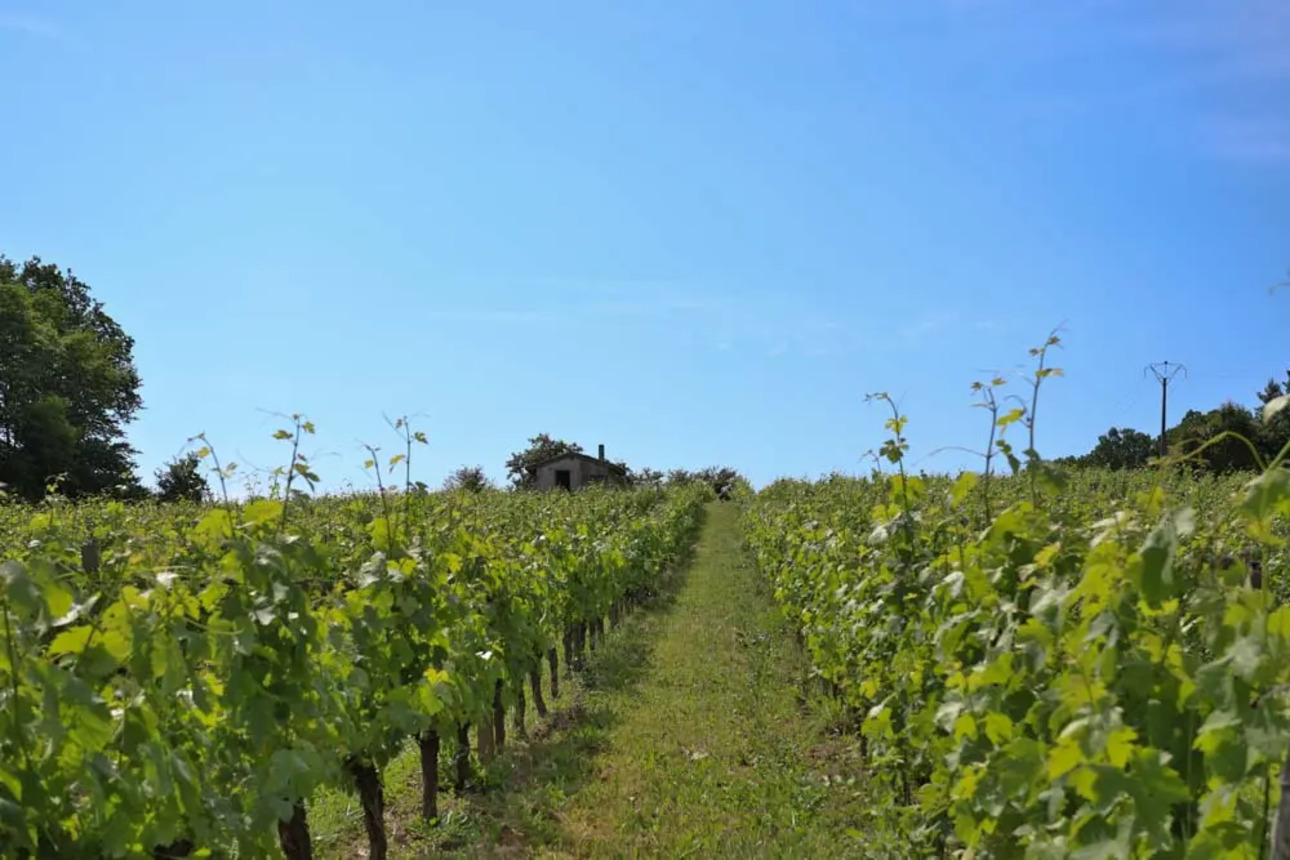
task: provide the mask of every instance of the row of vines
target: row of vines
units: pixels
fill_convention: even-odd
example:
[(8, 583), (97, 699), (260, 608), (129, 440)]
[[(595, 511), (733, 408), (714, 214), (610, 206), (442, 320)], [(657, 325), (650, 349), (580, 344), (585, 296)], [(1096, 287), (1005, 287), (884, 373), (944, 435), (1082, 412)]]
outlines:
[(482, 747), (504, 741), (506, 711), (523, 715), (526, 692), (543, 712), (542, 682), (557, 696), (563, 648), (566, 672), (622, 612), (649, 591), (659, 571), (677, 562), (692, 542), (706, 492), (697, 488), (680, 491), (590, 491), (576, 494), (418, 493), (303, 499), (290, 492), (279, 498), (203, 507), (102, 504), (0, 507), (0, 637), (0, 856), (34, 858), (264, 856), (311, 857), (307, 801), (326, 785), (355, 792), (362, 803), (372, 859), (387, 853), (381, 769), (413, 740), (422, 754), (425, 816), (436, 817), (439, 756), (451, 749), (463, 780), (472, 725)]
[[(1290, 832), (1287, 815), (1277, 824), (1290, 732), (1290, 589), (1285, 565), (1290, 509), (1290, 471), (1275, 464), (1262, 474), (1213, 478), (1188, 477), (1184, 466), (1138, 473), (1056, 472), (1028, 451), (1024, 462), (993, 437), (992, 444), (1012, 461), (1014, 475), (931, 478), (904, 471), (904, 417), (895, 412), (884, 453), (897, 469), (871, 478), (780, 482), (761, 491), (745, 513), (750, 547), (821, 680), (853, 720), (874, 800), (861, 832), (876, 856), (999, 858), (1271, 857)], [(1025, 414), (993, 412), (999, 429)]]

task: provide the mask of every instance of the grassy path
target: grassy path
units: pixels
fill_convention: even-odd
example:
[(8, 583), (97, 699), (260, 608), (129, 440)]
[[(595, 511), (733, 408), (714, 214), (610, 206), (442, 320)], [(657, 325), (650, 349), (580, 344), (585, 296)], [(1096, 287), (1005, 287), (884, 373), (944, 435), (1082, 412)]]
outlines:
[(572, 800), (562, 816), (566, 832), (562, 850), (577, 856), (749, 857), (782, 856), (832, 858), (856, 853), (841, 812), (845, 791), (829, 790), (809, 754), (822, 738), (821, 728), (807, 721), (797, 697), (802, 671), (770, 602), (744, 554), (735, 506), (713, 506), (692, 568), (672, 610), (661, 619), (656, 647), (639, 689), (608, 696), (610, 709), (622, 716), (598, 765), (598, 778)]
[[(689, 570), (658, 606), (633, 615), (592, 658), (580, 681), (564, 692), (550, 721), (489, 766), (487, 791), (447, 800), (445, 822), (432, 832), (419, 832), (415, 819), (416, 785), (412, 767), (400, 777), (398, 761), (388, 773), (393, 856), (550, 857), (786, 857), (829, 858), (862, 856), (857, 841), (848, 835), (864, 803), (840, 776), (857, 770), (799, 699), (803, 667), (743, 549), (735, 505), (713, 505)], [(357, 857), (359, 827), (324, 855)]]

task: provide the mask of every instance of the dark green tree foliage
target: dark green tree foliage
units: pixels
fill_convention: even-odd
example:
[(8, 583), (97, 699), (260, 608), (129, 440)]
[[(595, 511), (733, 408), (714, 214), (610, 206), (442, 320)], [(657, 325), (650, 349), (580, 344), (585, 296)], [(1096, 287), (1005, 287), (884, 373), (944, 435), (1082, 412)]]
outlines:
[[(1282, 382), (1272, 378), (1257, 395), (1259, 406), (1254, 410), (1232, 400), (1206, 412), (1189, 410), (1178, 424), (1166, 431), (1170, 456), (1184, 456), (1193, 467), (1214, 474), (1259, 470), (1258, 458), (1269, 463), (1290, 441), (1290, 409), (1282, 408), (1265, 420), (1263, 407), (1290, 393), (1290, 370)], [(1056, 462), (1066, 465), (1089, 466), (1112, 469), (1129, 469), (1144, 466), (1158, 451), (1158, 438), (1130, 428), (1113, 428), (1100, 437), (1093, 450), (1083, 456), (1062, 458)], [(1219, 439), (1225, 433), (1232, 434)]]
[(737, 470), (727, 467), (708, 467), (701, 470), (691, 471), (683, 469), (671, 469), (666, 476), (669, 487), (694, 483), (708, 483), (721, 500), (729, 500), (739, 487), (748, 485), (747, 481)]
[(549, 434), (541, 433), (528, 440), (529, 444), (527, 448), (513, 454), (506, 463), (507, 472), (513, 486), (520, 489), (535, 487), (537, 476), (536, 465), (555, 456), (568, 453), (582, 453), (583, 449), (579, 444), (553, 439)]
[[(1290, 441), (1290, 408), (1282, 408), (1262, 424), (1262, 436), (1259, 445), (1268, 459), (1275, 457)], [(1267, 385), (1258, 395), (1261, 407), (1266, 406), (1281, 397), (1290, 396), (1290, 371), (1287, 371), (1285, 380), (1279, 383), (1271, 378)]]
[(157, 485), (157, 495), (160, 500), (169, 502), (184, 501), (202, 502), (210, 498), (210, 489), (205, 477), (200, 472), (201, 458), (195, 453), (190, 453), (172, 461), (155, 473)]
[[(1240, 471), (1253, 471), (1259, 467), (1254, 454), (1245, 440), (1258, 446), (1263, 434), (1263, 428), (1259, 419), (1250, 409), (1237, 403), (1229, 401), (1217, 408), (1204, 413), (1190, 409), (1178, 425), (1168, 431), (1170, 452), (1190, 457), (1192, 462), (1211, 473), (1222, 474)], [(1229, 436), (1219, 439), (1215, 438), (1226, 432), (1242, 437)]]
[(642, 487), (658, 488), (663, 487), (665, 476), (662, 471), (648, 467), (644, 467), (638, 471), (631, 471), (629, 474), (629, 481), (633, 486)]
[(489, 489), (493, 489), (493, 485), (487, 476), (482, 466), (468, 467), (463, 465), (447, 477), (444, 482), (444, 489), (451, 491), (462, 490), (472, 492), (481, 492)]
[(1100, 436), (1094, 449), (1081, 460), (1084, 465), (1110, 469), (1130, 469), (1144, 467), (1151, 457), (1158, 452), (1158, 442), (1150, 435), (1132, 428), (1111, 428), (1108, 432)]
[(1290, 392), (1290, 371), (1286, 371), (1286, 378), (1283, 382), (1279, 382), (1273, 378), (1270, 378), (1265, 388), (1256, 395), (1261, 403), (1265, 404), (1273, 400)]
[(27, 498), (40, 498), (49, 482), (57, 481), (62, 493), (75, 496), (109, 492), (134, 496), (142, 491), (133, 472), (135, 452), (124, 440), (123, 428), (141, 406), (140, 381), (132, 359), (133, 341), (90, 294), (89, 286), (73, 275), (35, 257), (19, 266), (0, 255), (0, 481)]

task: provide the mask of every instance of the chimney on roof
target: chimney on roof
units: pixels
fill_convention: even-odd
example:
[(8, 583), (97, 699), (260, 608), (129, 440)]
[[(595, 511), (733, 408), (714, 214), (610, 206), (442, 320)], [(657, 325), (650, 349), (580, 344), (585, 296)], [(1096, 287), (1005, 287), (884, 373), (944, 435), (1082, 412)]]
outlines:
[(602, 442), (598, 447), (598, 459), (604, 462), (605, 458), (605, 447)]

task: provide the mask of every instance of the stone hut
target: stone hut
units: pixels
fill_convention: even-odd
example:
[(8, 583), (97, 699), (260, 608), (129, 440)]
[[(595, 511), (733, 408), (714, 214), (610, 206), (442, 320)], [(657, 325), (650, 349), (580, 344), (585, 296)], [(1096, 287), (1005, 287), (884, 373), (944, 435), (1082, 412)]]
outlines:
[(626, 471), (622, 466), (608, 461), (605, 456), (605, 446), (601, 443), (596, 457), (581, 453), (566, 453), (558, 455), (536, 464), (536, 487), (540, 490), (560, 489), (575, 490), (591, 484), (604, 483), (615, 485), (626, 484)]

